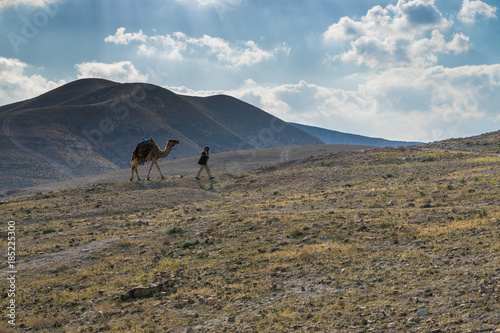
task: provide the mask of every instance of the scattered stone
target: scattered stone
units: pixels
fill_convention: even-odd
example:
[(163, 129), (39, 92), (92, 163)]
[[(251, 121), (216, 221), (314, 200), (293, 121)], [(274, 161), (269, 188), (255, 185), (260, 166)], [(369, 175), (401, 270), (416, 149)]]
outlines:
[(156, 283), (149, 285), (136, 287), (129, 290), (123, 295), (121, 295), (121, 300), (124, 301), (131, 299), (138, 299), (152, 297), (162, 292), (168, 291), (170, 286), (172, 285), (171, 281), (167, 281), (160, 283)]
[(489, 311), (493, 311), (495, 310), (495, 306), (493, 301), (491, 301), (486, 305), (486, 309)]
[(428, 314), (428, 313), (427, 309), (423, 308), (425, 309), (422, 309), (416, 312), (418, 313), (415, 313), (419, 316), (424, 316)]

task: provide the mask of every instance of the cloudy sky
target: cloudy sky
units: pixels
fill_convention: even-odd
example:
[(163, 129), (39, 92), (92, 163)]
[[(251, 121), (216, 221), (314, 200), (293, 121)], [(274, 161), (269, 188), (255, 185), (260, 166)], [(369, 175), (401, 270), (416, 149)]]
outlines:
[(351, 133), (398, 140), (434, 141), (449, 138), (475, 135), (500, 129), (500, 26), (499, 0), (349, 0), (27, 0), (0, 0), (0, 105), (27, 99), (79, 78), (96, 77), (122, 82), (150, 82), (183, 94), (203, 96), (224, 93), (251, 103), (284, 120)]

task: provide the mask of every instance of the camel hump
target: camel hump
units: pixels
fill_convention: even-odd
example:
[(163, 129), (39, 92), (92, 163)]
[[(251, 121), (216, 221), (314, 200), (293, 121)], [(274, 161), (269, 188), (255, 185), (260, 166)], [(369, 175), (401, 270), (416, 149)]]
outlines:
[(154, 140), (152, 138), (148, 139), (142, 139), (137, 145), (133, 152), (132, 156), (131, 163), (135, 163), (133, 162), (138, 159), (140, 160), (140, 164), (143, 165), (146, 161), (146, 159), (155, 144)]
[(155, 143), (153, 139), (152, 138), (151, 136), (149, 139), (143, 139), (138, 143), (141, 145), (145, 145), (143, 146), (150, 145), (151, 145)]

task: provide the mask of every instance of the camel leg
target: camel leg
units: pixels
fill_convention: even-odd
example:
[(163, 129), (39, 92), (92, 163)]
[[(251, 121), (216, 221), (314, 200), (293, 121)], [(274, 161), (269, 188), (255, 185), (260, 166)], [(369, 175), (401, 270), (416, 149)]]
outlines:
[(153, 161), (149, 169), (148, 173), (147, 180), (150, 180), (150, 173), (154, 164), (156, 163)]
[(162, 173), (158, 164), (156, 163), (157, 168), (161, 176), (161, 179), (165, 179), (165, 178)]
[(140, 180), (138, 172), (138, 164), (135, 165), (135, 169), (137, 176), (139, 182)]
[(136, 164), (135, 166), (135, 162), (131, 169), (132, 170), (132, 174), (130, 180), (132, 182), (134, 178), (134, 171)]
[(130, 181), (133, 181), (134, 177), (134, 171), (136, 172), (138, 180), (140, 181), (140, 178), (138, 172), (138, 165), (139, 164), (135, 163), (134, 164), (132, 167), (132, 178), (131, 176)]
[[(153, 165), (155, 165), (155, 163), (158, 167), (157, 162), (157, 160), (152, 160), (151, 159), (152, 163), (149, 169), (148, 173), (147, 180), (150, 180), (150, 173), (152, 169)], [(161, 175), (161, 172), (160, 173)]]

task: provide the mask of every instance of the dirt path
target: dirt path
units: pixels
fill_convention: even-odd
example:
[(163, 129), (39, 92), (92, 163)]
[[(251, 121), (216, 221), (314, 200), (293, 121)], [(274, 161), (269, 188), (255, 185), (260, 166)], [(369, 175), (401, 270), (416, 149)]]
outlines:
[[(42, 255), (32, 260), (25, 262), (18, 262), (16, 265), (16, 271), (22, 271), (28, 269), (52, 266), (55, 270), (57, 266), (64, 265), (68, 265), (79, 259), (83, 259), (92, 253), (107, 247), (117, 242), (120, 238), (118, 237), (99, 240), (77, 246), (67, 250), (55, 253)], [(6, 267), (0, 270), (0, 278), (12, 271)]]

